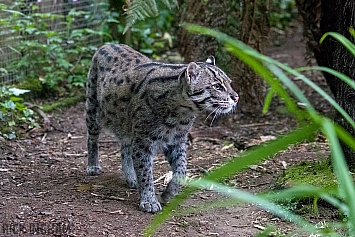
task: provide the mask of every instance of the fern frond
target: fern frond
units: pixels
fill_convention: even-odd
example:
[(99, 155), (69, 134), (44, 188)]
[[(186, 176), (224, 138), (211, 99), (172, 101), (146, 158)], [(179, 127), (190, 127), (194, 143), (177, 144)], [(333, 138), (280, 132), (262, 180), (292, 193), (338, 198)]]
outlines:
[(169, 0), (161, 0), (164, 4), (165, 5), (171, 10), (171, 5)]
[[(138, 20), (143, 20), (148, 17), (152, 17), (157, 15), (159, 11), (156, 2), (156, 0), (131, 0), (128, 6), (128, 8), (126, 12), (126, 25), (123, 34), (125, 34), (129, 28), (135, 24)], [(178, 3), (177, 0), (161, 0), (165, 6), (167, 6), (170, 10), (175, 4), (177, 7)]]
[(154, 12), (155, 16), (156, 15), (158, 14), (158, 10), (157, 5), (155, 1), (156, 0), (150, 0), (146, 2), (145, 2), (152, 12)]

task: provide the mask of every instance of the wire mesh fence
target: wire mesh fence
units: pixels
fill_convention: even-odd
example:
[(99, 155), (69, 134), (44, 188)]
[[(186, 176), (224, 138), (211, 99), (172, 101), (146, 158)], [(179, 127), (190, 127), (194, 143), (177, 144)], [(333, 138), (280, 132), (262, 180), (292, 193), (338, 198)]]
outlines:
[[(25, 52), (18, 50), (19, 43), (29, 40), (44, 40), (40, 34), (39, 35), (28, 33), (28, 26), (25, 32), (13, 28), (21, 26), (21, 20), (29, 16), (36, 17), (40, 15), (45, 17), (47, 13), (49, 22), (48, 26), (49, 30), (59, 32), (68, 31), (68, 26), (66, 20), (71, 11), (82, 12), (89, 12), (91, 17), (89, 19), (86, 14), (77, 14), (69, 29), (86, 29), (98, 30), (102, 23), (104, 14), (107, 9), (107, 4), (105, 1), (93, 0), (21, 0), (17, 1), (9, 0), (0, 0), (0, 7), (4, 8), (7, 7), (5, 11), (0, 9), (0, 85), (6, 85), (15, 83), (20, 77), (20, 73), (22, 78), (27, 74), (30, 67), (24, 67), (20, 70), (12, 70), (11, 65), (16, 63), (23, 57)], [(83, 39), (87, 45), (98, 46), (102, 44), (102, 38), (97, 36), (87, 37)], [(16, 16), (17, 25), (11, 24), (11, 20)]]

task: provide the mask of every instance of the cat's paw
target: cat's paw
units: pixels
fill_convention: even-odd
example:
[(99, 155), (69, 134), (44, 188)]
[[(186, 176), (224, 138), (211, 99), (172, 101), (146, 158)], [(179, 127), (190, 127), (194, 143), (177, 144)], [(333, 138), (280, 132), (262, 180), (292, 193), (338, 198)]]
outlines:
[(87, 166), (86, 173), (87, 171), (87, 175), (91, 176), (100, 175), (102, 172), (102, 168), (99, 166)]
[(162, 203), (165, 204), (169, 202), (173, 197), (177, 195), (181, 187), (181, 185), (177, 184), (174, 182), (169, 182), (166, 188), (163, 192), (161, 196)]
[(175, 197), (177, 193), (174, 192), (174, 193), (169, 192), (165, 190), (162, 194), (161, 196), (161, 200), (163, 205), (167, 204), (173, 197)]
[(140, 205), (140, 210), (146, 212), (154, 213), (158, 212), (162, 210), (161, 204), (156, 200), (151, 201), (153, 202), (141, 202)]

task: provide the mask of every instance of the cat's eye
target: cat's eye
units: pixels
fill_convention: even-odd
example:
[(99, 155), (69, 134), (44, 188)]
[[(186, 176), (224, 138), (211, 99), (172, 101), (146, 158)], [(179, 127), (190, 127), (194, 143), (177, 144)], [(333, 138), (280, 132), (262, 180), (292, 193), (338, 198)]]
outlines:
[(213, 84), (213, 88), (216, 90), (221, 91), (225, 88), (219, 83), (215, 83), (217, 84)]

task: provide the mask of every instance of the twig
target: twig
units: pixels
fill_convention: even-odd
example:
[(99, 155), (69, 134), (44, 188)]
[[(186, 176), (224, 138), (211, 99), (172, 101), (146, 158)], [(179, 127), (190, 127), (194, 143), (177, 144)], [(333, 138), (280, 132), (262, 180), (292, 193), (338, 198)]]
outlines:
[(239, 125), (239, 128), (245, 128), (250, 127), (263, 126), (273, 124), (275, 123), (271, 123), (265, 122), (267, 123), (260, 123), (246, 124)]
[(89, 193), (92, 195), (96, 197), (100, 197), (102, 198), (114, 200), (125, 201), (125, 199), (123, 198), (118, 197), (114, 196), (107, 196), (93, 193)]
[(99, 143), (117, 143), (117, 141), (115, 140), (101, 140), (103, 141), (99, 141)]

